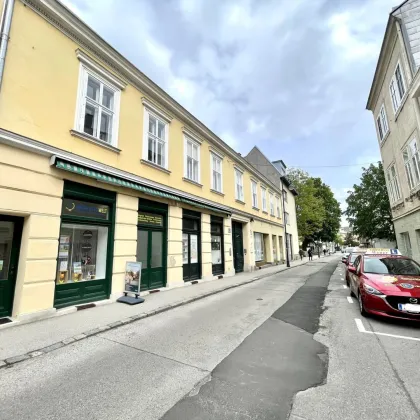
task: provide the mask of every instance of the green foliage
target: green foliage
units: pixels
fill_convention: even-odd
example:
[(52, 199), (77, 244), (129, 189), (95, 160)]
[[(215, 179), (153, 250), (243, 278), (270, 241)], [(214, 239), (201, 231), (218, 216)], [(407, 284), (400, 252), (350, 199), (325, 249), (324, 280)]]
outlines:
[(387, 191), (382, 163), (378, 161), (378, 165), (371, 164), (367, 169), (363, 167), (363, 172), (360, 185), (353, 185), (354, 191), (350, 193), (346, 201), (348, 206), (344, 214), (346, 215), (354, 233), (360, 237), (370, 240), (377, 238), (391, 240), (395, 240), (395, 234), (392, 219), (392, 215)]
[(338, 232), (340, 225), (341, 210), (338, 201), (335, 199), (330, 187), (323, 183), (321, 179), (310, 177), (308, 173), (298, 169), (293, 169), (288, 172), (288, 177), (297, 190), (299, 195), (295, 198), (297, 219), (298, 231), (303, 243), (303, 249), (310, 241), (334, 241)]
[(343, 245), (344, 243), (344, 242), (340, 235), (337, 233), (335, 236), (333, 243), (334, 241), (336, 244)]

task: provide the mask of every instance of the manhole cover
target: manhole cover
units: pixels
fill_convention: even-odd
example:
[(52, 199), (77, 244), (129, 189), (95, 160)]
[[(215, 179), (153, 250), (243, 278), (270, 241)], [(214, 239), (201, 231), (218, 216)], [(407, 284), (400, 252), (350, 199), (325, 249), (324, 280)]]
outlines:
[(261, 298), (257, 298), (257, 300), (264, 300)]

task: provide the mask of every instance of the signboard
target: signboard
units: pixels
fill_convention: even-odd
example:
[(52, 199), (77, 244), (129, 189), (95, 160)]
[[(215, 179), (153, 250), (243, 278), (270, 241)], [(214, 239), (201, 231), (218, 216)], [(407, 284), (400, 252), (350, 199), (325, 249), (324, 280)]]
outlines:
[(163, 217), (162, 215), (143, 212), (139, 212), (138, 215), (138, 223), (144, 225), (154, 226), (158, 226), (163, 227)]
[(109, 220), (109, 206), (93, 203), (65, 198), (64, 197), (62, 208), (62, 214), (72, 216), (93, 218), (103, 220)]
[(142, 263), (140, 262), (126, 262), (125, 279), (125, 292), (130, 292), (135, 294), (139, 294), (140, 292), (141, 273)]
[(401, 255), (400, 251), (398, 249), (380, 248), (370, 248), (366, 250), (366, 255)]

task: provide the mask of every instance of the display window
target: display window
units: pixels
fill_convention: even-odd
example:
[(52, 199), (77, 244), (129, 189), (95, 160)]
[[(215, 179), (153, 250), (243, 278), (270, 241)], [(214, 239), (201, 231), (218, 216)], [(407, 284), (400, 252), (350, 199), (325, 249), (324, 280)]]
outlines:
[(264, 259), (264, 245), (263, 234), (254, 232), (254, 244), (255, 260), (256, 262), (263, 261)]

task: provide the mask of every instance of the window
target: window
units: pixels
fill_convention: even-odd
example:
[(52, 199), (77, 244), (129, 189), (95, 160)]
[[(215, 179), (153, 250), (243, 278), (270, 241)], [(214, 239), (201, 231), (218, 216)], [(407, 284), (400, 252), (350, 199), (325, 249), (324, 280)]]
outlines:
[(391, 203), (397, 201), (401, 198), (398, 180), (397, 175), (395, 168), (395, 164), (390, 167), (390, 168), (387, 173), (388, 184), (390, 199)]
[(199, 183), (200, 181), (200, 145), (194, 141), (187, 137), (185, 137), (185, 177), (190, 180)]
[(146, 110), (146, 118), (147, 136), (145, 140), (146, 150), (145, 159), (150, 162), (167, 169), (168, 141), (168, 127), (166, 123), (153, 114)]
[(252, 205), (254, 208), (258, 208), (258, 204), (257, 189), (257, 184), (255, 181), (251, 180), (251, 185), (252, 201)]
[(222, 185), (222, 159), (218, 156), (212, 153), (211, 154), (211, 171), (212, 175), (211, 182), (211, 188), (215, 191), (222, 193), (223, 192)]
[(416, 139), (413, 139), (403, 152), (403, 158), (406, 172), (410, 189), (415, 188), (419, 184), (420, 180), (420, 162)]
[(286, 202), (287, 204), (288, 200), (287, 191), (283, 190), (282, 193), (283, 194), (284, 202)]
[(274, 198), (272, 193), (269, 193), (269, 199), (270, 211), (270, 215), (273, 216), (275, 215), (274, 208)]
[(389, 130), (386, 114), (384, 105), (382, 105), (379, 114), (377, 118), (377, 124), (380, 140), (383, 141)]
[(280, 201), (280, 198), (276, 196), (276, 201), (277, 217), (280, 218), (281, 218)]
[(290, 225), (290, 221), (289, 214), (288, 212), (285, 212), (285, 223), (288, 225)]
[(405, 84), (401, 68), (400, 63), (398, 62), (391, 81), (389, 88), (394, 111), (396, 113), (400, 106), (405, 93)]
[(120, 93), (119, 89), (108, 83), (84, 66), (81, 66), (79, 85), (78, 106), (76, 122), (76, 130), (84, 133), (108, 144), (116, 146), (117, 141)]
[(235, 197), (237, 200), (244, 201), (243, 182), (243, 174), (240, 170), (236, 169), (235, 170)]
[(412, 250), (410, 237), (409, 232), (404, 232), (402, 233), (401, 234), (402, 243), (403, 247), (403, 255), (407, 256), (411, 258), (412, 256)]
[(266, 189), (263, 187), (261, 187), (262, 204), (262, 210), (266, 212), (267, 212), (267, 204)]
[(256, 262), (265, 260), (264, 259), (264, 241), (263, 234), (255, 232), (254, 233), (254, 244), (255, 260)]

